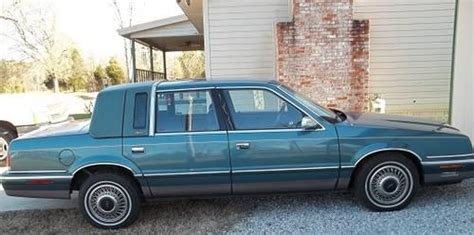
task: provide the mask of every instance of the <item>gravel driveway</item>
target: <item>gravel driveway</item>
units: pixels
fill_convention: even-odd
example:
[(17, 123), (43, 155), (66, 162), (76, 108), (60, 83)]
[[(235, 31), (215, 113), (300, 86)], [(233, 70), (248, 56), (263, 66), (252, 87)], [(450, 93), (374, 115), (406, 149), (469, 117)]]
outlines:
[(469, 180), (460, 184), (448, 186), (422, 188), (411, 205), (407, 208), (401, 211), (385, 213), (370, 212), (359, 205), (350, 194), (336, 194), (290, 197), (275, 197), (270, 200), (260, 199), (255, 203), (256, 208), (251, 215), (233, 227), (229, 232), (234, 234), (243, 233), (271, 233), (316, 234), (352, 233), (361, 234), (387, 233), (402, 234), (474, 234), (474, 180)]
[[(117, 231), (121, 233), (210, 234), (367, 234), (381, 233), (402, 234), (474, 234), (474, 229), (474, 179), (456, 185), (424, 188), (420, 190), (412, 204), (404, 210), (395, 212), (383, 213), (370, 212), (360, 206), (349, 193), (325, 193), (310, 195), (293, 195), (240, 197), (206, 200), (195, 200), (164, 202), (143, 206), (139, 220), (129, 228)], [(0, 213), (0, 227), (3, 233), (95, 233), (101, 231), (91, 227), (82, 217), (77, 209), (15, 211)]]

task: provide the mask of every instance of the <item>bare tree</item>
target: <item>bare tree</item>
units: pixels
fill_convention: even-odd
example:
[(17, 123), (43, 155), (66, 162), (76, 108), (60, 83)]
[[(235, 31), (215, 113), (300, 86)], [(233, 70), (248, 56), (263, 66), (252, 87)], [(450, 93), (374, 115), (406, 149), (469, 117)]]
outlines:
[[(118, 0), (111, 0), (112, 5), (114, 9), (117, 23), (118, 23), (118, 27), (121, 29), (132, 26), (132, 22), (134, 9), (132, 0), (128, 0), (128, 4), (126, 13), (123, 12), (121, 7), (117, 1)], [(125, 38), (123, 38), (124, 55), (125, 57), (126, 64), (127, 76), (130, 76), (130, 54), (129, 56), (131, 46), (129, 41)]]
[(34, 7), (25, 3), (20, 0), (13, 0), (8, 5), (5, 3), (0, 14), (0, 20), (10, 24), (12, 29), (11, 32), (3, 32), (2, 36), (10, 39), (15, 45), (15, 49), (19, 51), (27, 60), (38, 63), (45, 72), (47, 78), (53, 79), (55, 92), (59, 91), (58, 79), (66, 72), (64, 63), (68, 53), (65, 41), (61, 39), (56, 29), (55, 16), (47, 7)]

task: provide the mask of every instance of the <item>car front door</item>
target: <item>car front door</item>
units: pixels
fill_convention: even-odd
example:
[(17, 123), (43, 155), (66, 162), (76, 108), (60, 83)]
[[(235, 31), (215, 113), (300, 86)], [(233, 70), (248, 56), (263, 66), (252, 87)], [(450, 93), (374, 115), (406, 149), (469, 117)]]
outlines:
[[(233, 194), (246, 193), (308, 191), (330, 189), (334, 189), (338, 178), (339, 168), (339, 154), (336, 131), (332, 125), (323, 126), (316, 121), (318, 117), (310, 116), (289, 97), (279, 93), (277, 89), (262, 87), (242, 87), (236, 88), (231, 87), (222, 89), (221, 93), (225, 99), (231, 128), (228, 132), (232, 171), (232, 178)], [(303, 129), (301, 124), (304, 117), (312, 119), (316, 125), (311, 129)]]
[(216, 108), (213, 89), (200, 90), (172, 91), (159, 91), (155, 96), (155, 119), (153, 135), (144, 137), (138, 137), (124, 138), (124, 155), (133, 160), (141, 169), (148, 182), (153, 197), (208, 195), (231, 194), (230, 171), (230, 165), (227, 136), (225, 128), (221, 128), (221, 122)]

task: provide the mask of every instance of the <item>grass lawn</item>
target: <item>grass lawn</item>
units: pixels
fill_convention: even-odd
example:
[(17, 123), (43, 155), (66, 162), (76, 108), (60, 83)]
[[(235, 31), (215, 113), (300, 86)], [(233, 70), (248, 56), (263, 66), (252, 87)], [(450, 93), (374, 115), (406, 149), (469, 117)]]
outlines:
[(73, 120), (80, 120), (89, 119), (91, 118), (91, 114), (89, 113), (85, 113), (81, 114), (72, 114), (69, 116), (75, 119)]

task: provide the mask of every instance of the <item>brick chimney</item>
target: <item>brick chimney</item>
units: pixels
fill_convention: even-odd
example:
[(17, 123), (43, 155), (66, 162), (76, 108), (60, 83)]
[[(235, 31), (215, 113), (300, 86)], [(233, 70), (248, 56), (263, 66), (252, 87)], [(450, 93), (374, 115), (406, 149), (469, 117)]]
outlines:
[(335, 107), (343, 110), (361, 112), (368, 110), (369, 47), (369, 20), (353, 20), (352, 0), (293, 0), (293, 22), (278, 22), (276, 26), (277, 42), (277, 75), (279, 81), (295, 89), (304, 93), (317, 102), (328, 107)]

